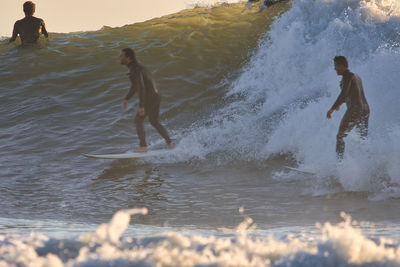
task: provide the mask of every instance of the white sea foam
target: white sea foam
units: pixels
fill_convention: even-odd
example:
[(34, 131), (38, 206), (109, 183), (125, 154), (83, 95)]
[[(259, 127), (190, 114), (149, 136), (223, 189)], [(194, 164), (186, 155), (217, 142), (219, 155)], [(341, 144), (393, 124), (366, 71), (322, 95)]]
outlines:
[[(336, 225), (327, 222), (322, 225), (317, 223), (316, 234), (289, 235), (277, 237), (267, 232), (254, 234), (253, 230), (255, 226), (251, 218), (246, 218), (232, 234), (214, 234), (210, 232), (206, 235), (190, 232), (183, 233), (175, 231), (162, 231), (143, 237), (127, 236), (121, 237), (123, 231), (129, 220), (130, 215), (140, 212), (145, 214), (145, 210), (130, 210), (117, 212), (110, 222), (99, 226), (96, 233), (87, 234), (77, 238), (60, 239), (38, 234), (23, 236), (16, 234), (0, 234), (0, 266), (135, 266), (197, 266), (201, 265), (224, 266), (355, 266), (400, 266), (400, 249), (398, 240), (383, 238), (371, 238), (362, 231), (359, 225), (348, 216), (343, 213), (344, 221)], [(108, 228), (108, 235), (112, 239), (103, 237), (104, 228)], [(122, 228), (114, 226), (116, 221), (123, 224)]]

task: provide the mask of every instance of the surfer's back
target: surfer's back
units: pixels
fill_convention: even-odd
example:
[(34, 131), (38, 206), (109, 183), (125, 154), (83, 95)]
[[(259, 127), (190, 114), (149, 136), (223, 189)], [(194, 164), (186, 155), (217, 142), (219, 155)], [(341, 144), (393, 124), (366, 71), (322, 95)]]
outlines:
[(39, 18), (33, 16), (29, 16), (17, 21), (14, 26), (13, 36), (12, 37), (11, 41), (14, 41), (18, 34), (20, 35), (21, 40), (22, 44), (33, 43), (35, 43), (40, 36), (40, 33), (43, 33), (48, 38), (48, 34), (45, 28), (45, 25), (43, 20)]
[(31, 1), (28, 1), (23, 4), (23, 10), (25, 14), (25, 18), (17, 21), (14, 25), (13, 32), (10, 42), (15, 41), (19, 34), (22, 44), (32, 44), (36, 43), (41, 33), (45, 35), (47, 39), (48, 35), (43, 19), (38, 18), (34, 17), (35, 9), (36, 5)]

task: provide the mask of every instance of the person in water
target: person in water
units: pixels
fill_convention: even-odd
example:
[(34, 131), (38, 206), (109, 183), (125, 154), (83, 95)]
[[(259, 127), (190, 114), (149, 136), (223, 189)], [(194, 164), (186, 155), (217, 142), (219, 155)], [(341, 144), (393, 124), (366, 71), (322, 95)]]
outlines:
[(145, 138), (145, 133), (143, 123), (147, 115), (149, 116), (149, 120), (152, 126), (156, 128), (159, 133), (165, 140), (169, 149), (172, 149), (174, 146), (165, 128), (160, 124), (158, 120), (160, 108), (160, 97), (154, 81), (151, 74), (144, 65), (141, 64), (136, 58), (134, 50), (130, 48), (126, 48), (121, 50), (119, 59), (121, 64), (126, 65), (129, 69), (129, 76), (131, 83), (131, 87), (128, 93), (125, 97), (122, 103), (122, 109), (125, 109), (127, 105), (127, 101), (137, 92), (139, 97), (139, 108), (135, 118), (136, 131), (140, 141), (140, 147), (134, 152), (147, 152), (147, 146)]
[(28, 1), (23, 4), (23, 10), (25, 14), (25, 18), (22, 19), (15, 22), (12, 36), (9, 42), (14, 42), (19, 34), (21, 39), (22, 45), (29, 44), (35, 44), (39, 37), (41, 32), (48, 39), (48, 33), (46, 29), (44, 21), (42, 19), (34, 17), (35, 9), (35, 5), (32, 1)]
[(340, 108), (341, 104), (346, 103), (347, 109), (341, 121), (337, 136), (336, 151), (338, 159), (342, 160), (345, 148), (344, 139), (353, 128), (356, 126), (362, 138), (366, 138), (368, 134), (368, 123), (370, 111), (365, 95), (361, 79), (355, 74), (349, 71), (347, 59), (343, 56), (336, 56), (334, 59), (334, 67), (338, 75), (343, 77), (340, 83), (341, 91), (337, 99), (331, 108), (327, 113), (327, 118), (330, 119), (332, 113)]

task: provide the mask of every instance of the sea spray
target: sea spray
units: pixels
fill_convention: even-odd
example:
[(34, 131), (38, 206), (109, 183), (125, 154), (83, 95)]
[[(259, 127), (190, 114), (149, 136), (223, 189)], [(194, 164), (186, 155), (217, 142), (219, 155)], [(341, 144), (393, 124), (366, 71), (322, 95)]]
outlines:
[[(146, 266), (166, 263), (179, 267), (179, 262), (191, 264), (278, 266), (334, 266), (338, 262), (351, 266), (347, 250), (362, 248), (365, 241), (372, 258), (365, 259), (361, 253), (350, 259), (366, 266), (398, 266), (399, 220), (399, 159), (395, 140), (399, 140), (398, 113), (398, 91), (388, 89), (398, 87), (398, 33), (396, 17), (377, 21), (358, 16), (362, 8), (354, 1), (295, 1), (291, 12), (279, 17), (290, 5), (279, 5), (264, 10), (244, 9), (244, 5), (222, 5), (212, 9), (196, 8), (163, 18), (119, 28), (105, 28), (101, 31), (54, 35), (47, 48), (21, 51), (5, 45), (0, 48), (1, 90), (1, 164), (0, 265), (61, 264), (68, 266), (131, 265)], [(163, 96), (161, 118), (176, 137), (177, 146), (168, 158), (152, 158), (147, 161), (102, 161), (86, 159), (79, 155), (89, 152), (123, 152), (137, 145), (133, 121), (137, 106), (134, 101), (125, 114), (120, 111), (120, 102), (129, 85), (124, 67), (118, 64), (119, 50), (126, 46), (137, 48), (140, 59), (153, 70)], [(345, 47), (352, 67), (363, 79), (369, 102), (374, 104), (370, 137), (365, 145), (354, 132), (346, 139), (347, 153), (341, 168), (337, 168), (334, 149), (335, 137), (341, 114), (336, 112), (332, 121), (325, 120), (325, 114), (339, 92), (339, 80), (332, 68), (331, 56), (342, 51), (336, 47)], [(109, 219), (117, 209), (145, 205), (152, 216), (139, 216), (125, 232), (109, 232), (110, 227), (95, 227)], [(339, 210), (348, 212), (358, 219), (378, 223), (376, 234), (363, 233), (344, 230), (337, 223)], [(245, 207), (257, 228), (251, 231), (213, 231), (221, 227), (234, 228), (243, 218), (236, 210), (241, 206)], [(282, 166), (291, 164), (315, 170), (316, 176), (303, 176), (289, 172)], [(321, 232), (310, 227), (315, 221), (331, 222), (324, 242)], [(163, 145), (156, 131), (148, 127), (149, 144)], [(86, 243), (78, 238), (87, 232), (99, 240)], [(374, 251), (381, 252), (380, 244), (384, 244), (384, 257), (377, 257)], [(269, 32), (270, 21), (276, 16), (276, 22)], [(256, 50), (256, 41), (267, 31)], [(347, 234), (358, 242), (345, 239)], [(381, 243), (380, 236), (388, 237)], [(340, 37), (347, 41), (339, 44)], [(273, 177), (276, 170), (281, 176)]]
[[(291, 9), (276, 20), (271, 29), (264, 37), (248, 65), (243, 68), (240, 77), (232, 83), (226, 99), (231, 101), (209, 120), (208, 126), (193, 129), (193, 132), (181, 138), (182, 152), (186, 157), (201, 158), (210, 157), (220, 164), (236, 160), (255, 161), (266, 160), (281, 155), (291, 158), (308, 169), (313, 169), (321, 179), (333, 176), (338, 177), (346, 191), (364, 191), (380, 193), (383, 187), (393, 187), (393, 192), (400, 192), (398, 184), (399, 173), (397, 168), (400, 148), (397, 129), (393, 126), (400, 124), (396, 99), (400, 98), (398, 87), (400, 76), (394, 73), (400, 69), (400, 26), (399, 13), (400, 9), (398, 1), (326, 1), (322, 0), (312, 1), (299, 0), (293, 2)], [(346, 151), (343, 165), (337, 163), (335, 152), (336, 133), (342, 116), (346, 107), (342, 106), (341, 111), (333, 113), (333, 120), (326, 120), (325, 115), (340, 92), (339, 84), (340, 80), (333, 68), (333, 58), (337, 55), (344, 55), (349, 59), (350, 69), (359, 75), (363, 82), (367, 99), (371, 107), (370, 128), (369, 139), (364, 142), (352, 133), (346, 140)], [(377, 181), (389, 181), (384, 185), (376, 187)], [(196, 148), (188, 151), (189, 146)]]
[(114, 244), (118, 244), (120, 238), (123, 232), (125, 231), (129, 224), (131, 216), (139, 214), (143, 215), (147, 215), (148, 211), (147, 208), (140, 208), (142, 209), (137, 209), (121, 210), (116, 212), (109, 223), (102, 224), (97, 228), (96, 233), (81, 236), (80, 240), (83, 242), (109, 242)]
[[(0, 235), (0, 265), (6, 265), (19, 264), (29, 266), (94, 266), (105, 265), (132, 266), (192, 266), (201, 265), (234, 266), (350, 266), (356, 264), (360, 266), (398, 266), (400, 262), (400, 249), (398, 241), (387, 238), (372, 238), (364, 233), (367, 229), (351, 219), (349, 215), (342, 213), (344, 220), (336, 225), (327, 222), (323, 224), (317, 224), (316, 234), (305, 233), (298, 235), (287, 235), (278, 237), (273, 235), (274, 231), (263, 233), (256, 231), (252, 219), (246, 217), (233, 233), (227, 233), (209, 232), (205, 235), (194, 232), (183, 232), (171, 230), (167, 232), (161, 229), (156, 233), (143, 237), (126, 236), (120, 237), (121, 232), (129, 220), (129, 215), (136, 214), (146, 214), (145, 209), (118, 211), (108, 224), (102, 224), (98, 229), (102, 229), (104, 225), (109, 225), (108, 238), (98, 233), (88, 239), (88, 235), (83, 235), (76, 240), (68, 239), (58, 239), (36, 234), (25, 237), (15, 234)], [(114, 227), (117, 219), (123, 227)]]

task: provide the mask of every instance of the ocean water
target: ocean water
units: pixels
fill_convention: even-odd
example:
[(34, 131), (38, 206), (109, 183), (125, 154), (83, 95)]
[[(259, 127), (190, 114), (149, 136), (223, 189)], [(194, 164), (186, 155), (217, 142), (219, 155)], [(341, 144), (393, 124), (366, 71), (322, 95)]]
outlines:
[[(97, 31), (73, 33), (55, 33), (35, 47), (21, 48), (2, 39), (0, 46), (0, 266), (400, 266), (400, 120), (398, 114), (400, 55), (400, 2), (393, 0), (297, 0), (277, 4), (260, 12), (258, 3), (251, 5), (235, 1), (214, 6), (197, 4), (181, 12), (117, 28), (104, 27)], [(137, 106), (137, 98), (132, 98), (126, 111), (121, 111), (121, 102), (129, 88), (126, 68), (118, 63), (119, 50), (126, 47), (134, 47), (140, 60), (152, 71), (162, 96), (161, 119), (176, 143), (176, 148), (167, 155), (136, 160), (96, 160), (83, 157), (82, 153), (119, 153), (132, 150), (138, 146), (133, 120)], [(333, 56), (343, 54), (349, 59), (350, 69), (361, 77), (371, 110), (369, 139), (361, 141), (353, 131), (346, 139), (346, 155), (339, 164), (335, 157), (336, 132), (345, 108), (333, 114), (333, 119), (327, 120), (325, 115), (339, 93), (339, 78), (333, 69)], [(165, 148), (164, 142), (148, 122), (145, 128), (150, 149)], [(285, 166), (297, 167), (315, 173), (309, 174), (289, 170)]]

